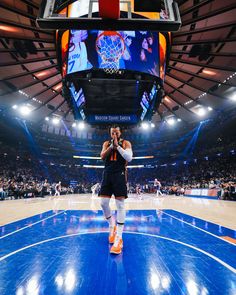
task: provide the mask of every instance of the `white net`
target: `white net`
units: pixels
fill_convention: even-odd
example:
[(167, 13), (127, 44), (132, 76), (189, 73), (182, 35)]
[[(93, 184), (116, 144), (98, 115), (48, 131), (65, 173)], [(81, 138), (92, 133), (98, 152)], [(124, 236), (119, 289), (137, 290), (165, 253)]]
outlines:
[(107, 31), (102, 33), (98, 36), (98, 37), (96, 41), (96, 49), (101, 58), (101, 60), (100, 67), (107, 73), (112, 74), (114, 73), (118, 73), (120, 68), (119, 65), (120, 60), (123, 54), (125, 49), (125, 45), (123, 37), (117, 32), (111, 32)]

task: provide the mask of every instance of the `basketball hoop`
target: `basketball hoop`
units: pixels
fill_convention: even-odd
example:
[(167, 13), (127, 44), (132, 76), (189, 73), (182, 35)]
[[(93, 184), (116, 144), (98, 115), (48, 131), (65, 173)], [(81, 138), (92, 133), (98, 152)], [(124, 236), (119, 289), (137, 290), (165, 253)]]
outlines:
[(118, 73), (119, 69), (119, 62), (124, 52), (125, 48), (125, 43), (123, 37), (118, 32), (114, 31), (105, 31), (100, 34), (99, 35), (96, 40), (96, 49), (101, 58), (102, 62), (101, 61), (100, 67), (103, 68), (106, 73), (111, 74)]

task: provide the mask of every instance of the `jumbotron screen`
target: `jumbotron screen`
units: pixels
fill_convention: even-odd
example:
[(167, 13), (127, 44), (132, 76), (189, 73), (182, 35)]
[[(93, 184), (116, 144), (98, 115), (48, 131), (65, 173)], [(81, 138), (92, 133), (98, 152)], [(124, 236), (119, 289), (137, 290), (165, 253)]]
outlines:
[(158, 77), (164, 80), (165, 65), (166, 61), (167, 42), (166, 37), (162, 33), (145, 31), (123, 31), (73, 30), (63, 32), (61, 40), (62, 73), (63, 77), (70, 74), (83, 71), (87, 71), (93, 69), (106, 69), (108, 68), (146, 73)]

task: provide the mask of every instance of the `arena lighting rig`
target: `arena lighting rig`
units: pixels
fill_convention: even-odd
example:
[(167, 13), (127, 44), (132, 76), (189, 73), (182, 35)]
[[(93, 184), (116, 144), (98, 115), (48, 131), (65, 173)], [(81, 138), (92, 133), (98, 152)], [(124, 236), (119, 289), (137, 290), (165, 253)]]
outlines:
[[(101, 160), (101, 157), (91, 156), (80, 156), (74, 155), (73, 158), (84, 159), (100, 160)], [(134, 160), (147, 159), (155, 158), (153, 157), (155, 156), (140, 156), (139, 157), (135, 157), (131, 158)]]
[[(81, 167), (86, 168), (93, 168), (100, 169), (104, 169), (105, 166), (101, 165), (102, 166), (98, 165), (84, 165)], [(143, 165), (128, 165), (127, 167), (128, 169), (141, 168), (145, 168), (145, 166)]]

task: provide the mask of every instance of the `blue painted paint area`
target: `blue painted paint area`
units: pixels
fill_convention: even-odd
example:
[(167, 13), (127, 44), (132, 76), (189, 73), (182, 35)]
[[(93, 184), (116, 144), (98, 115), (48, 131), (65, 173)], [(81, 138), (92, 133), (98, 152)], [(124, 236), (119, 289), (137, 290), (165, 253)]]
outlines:
[[(170, 224), (171, 229), (171, 236), (176, 239), (183, 242), (187, 243), (200, 248), (218, 257), (230, 265), (235, 267), (236, 263), (236, 246), (229, 243), (214, 236), (208, 234), (207, 232), (212, 233), (210, 232), (212, 231), (204, 229), (206, 232), (204, 232), (183, 222), (185, 221), (182, 213), (172, 210), (164, 210), (159, 212), (161, 218), (166, 218), (164, 225)], [(170, 232), (170, 228), (168, 231), (166, 227), (162, 227), (163, 231), (159, 233), (164, 236), (168, 236), (168, 232)], [(173, 217), (180, 218), (177, 220)], [(172, 215), (172, 217), (166, 214)], [(191, 217), (191, 221), (194, 219)]]
[(191, 224), (209, 232), (214, 234), (218, 236), (228, 236), (232, 238), (236, 239), (236, 230), (233, 230), (214, 223), (209, 222), (205, 220), (200, 219), (186, 214), (176, 211), (172, 210), (164, 210), (164, 212), (169, 214), (175, 217)]
[[(165, 214), (166, 213), (180, 217), (187, 221), (189, 217), (172, 210), (157, 211), (153, 210), (134, 211), (128, 211), (124, 237), (124, 250), (122, 255), (114, 256), (109, 253), (109, 247), (107, 238), (107, 223), (103, 219), (101, 211), (96, 212), (88, 211), (71, 211), (63, 212), (53, 218), (47, 219), (45, 223), (41, 222), (0, 240), (1, 257), (9, 253), (11, 255), (0, 261), (0, 294), (33, 295), (50, 294), (115, 294), (119, 295), (128, 294), (217, 294), (234, 294), (236, 286), (236, 275), (229, 267), (236, 267), (236, 255), (235, 246), (190, 226)], [(38, 243), (48, 239), (53, 239), (15, 253), (11, 253), (34, 243)], [(220, 262), (197, 250), (202, 249), (220, 259)], [(189, 245), (184, 245), (177, 242), (180, 241)], [(228, 263), (228, 269), (223, 263)], [(18, 226), (22, 226), (21, 221)]]
[(22, 219), (19, 221), (13, 222), (0, 227), (0, 237), (1, 237), (9, 233), (20, 229), (23, 227), (28, 226), (43, 219), (47, 218), (61, 211), (59, 210), (51, 211), (53, 210), (45, 212), (44, 212), (40, 214), (32, 216), (28, 218)]

